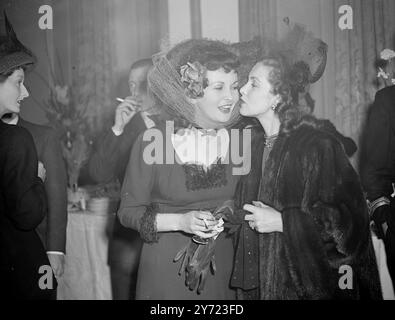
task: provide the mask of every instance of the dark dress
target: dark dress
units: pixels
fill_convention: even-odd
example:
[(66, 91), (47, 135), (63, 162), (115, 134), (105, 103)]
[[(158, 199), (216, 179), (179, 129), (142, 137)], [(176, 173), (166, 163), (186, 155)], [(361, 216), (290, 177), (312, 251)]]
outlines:
[[(232, 166), (219, 164), (211, 167), (206, 174), (200, 166), (173, 164), (161, 164), (147, 165), (143, 159), (144, 148), (148, 145), (140, 136), (134, 145), (122, 190), (121, 208), (118, 213), (122, 224), (139, 231), (143, 238), (147, 238), (144, 233), (154, 232), (154, 214), (150, 223), (148, 208), (154, 204), (155, 212), (162, 213), (175, 213), (182, 214), (192, 210), (213, 210), (227, 200), (232, 199), (239, 176), (233, 175)], [(185, 276), (177, 275), (181, 264), (172, 262), (179, 250), (183, 248), (190, 240), (192, 236), (181, 232), (164, 232), (157, 235), (157, 241), (145, 242), (142, 249), (139, 268), (136, 295), (136, 299), (172, 299), (176, 300), (193, 299), (235, 299), (235, 291), (230, 288), (229, 284), (233, 261), (233, 248), (232, 241), (224, 232), (216, 239), (215, 258), (217, 269), (215, 275), (209, 274), (204, 291), (199, 295), (194, 291), (190, 291), (185, 285)]]
[[(325, 130), (319, 130), (312, 124), (304, 124), (287, 135), (279, 135), (265, 163), (263, 177), (262, 176), (262, 157), (265, 140), (262, 130), (258, 131), (253, 141), (252, 167), (249, 175), (242, 178), (238, 186), (235, 200), (237, 207), (242, 208), (243, 204), (258, 200), (274, 208), (282, 214), (283, 232), (257, 233), (244, 224), (239, 229), (235, 254), (235, 267), (232, 277), (232, 285), (247, 293), (240, 298), (278, 299), (283, 300), (318, 299), (381, 299), (381, 294), (377, 266), (371, 238), (366, 204), (358, 177), (348, 160), (343, 147), (334, 135)], [(339, 285), (344, 266), (352, 267), (352, 287), (343, 288)]]

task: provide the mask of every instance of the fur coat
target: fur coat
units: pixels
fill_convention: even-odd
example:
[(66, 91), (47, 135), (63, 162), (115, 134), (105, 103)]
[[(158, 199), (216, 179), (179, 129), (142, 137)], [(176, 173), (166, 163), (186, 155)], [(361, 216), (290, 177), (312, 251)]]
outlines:
[[(342, 145), (332, 133), (307, 124), (303, 124), (289, 134), (278, 137), (266, 163), (264, 173), (262, 178), (262, 155), (265, 141), (262, 129), (254, 129), (252, 148), (253, 152), (250, 173), (241, 179), (236, 194), (236, 206), (241, 209), (244, 204), (257, 200), (274, 208), (282, 214), (283, 232), (259, 234), (250, 229), (245, 222), (236, 232), (235, 245), (235, 266), (231, 284), (244, 289), (242, 283), (247, 283), (246, 279), (254, 279), (254, 264), (257, 277), (256, 285), (260, 299), (381, 299), (380, 282), (370, 232), (368, 211), (358, 176), (349, 162)], [(240, 283), (240, 272), (246, 262), (246, 246), (257, 263), (249, 265), (248, 270), (243, 270)], [(346, 270), (351, 279), (345, 280)]]

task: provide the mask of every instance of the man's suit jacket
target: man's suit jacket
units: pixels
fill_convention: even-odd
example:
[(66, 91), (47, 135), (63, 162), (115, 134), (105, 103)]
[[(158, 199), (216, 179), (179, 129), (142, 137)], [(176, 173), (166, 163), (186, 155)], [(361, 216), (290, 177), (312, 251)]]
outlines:
[(0, 299), (41, 299), (54, 298), (54, 289), (56, 285), (56, 281), (52, 275), (54, 286), (52, 290), (42, 290), (39, 286), (39, 280), (42, 275), (39, 271), (41, 266), (49, 266), (49, 262), (42, 243), (35, 230), (46, 214), (47, 208), (47, 201), (43, 183), (37, 175), (38, 160), (32, 137), (27, 130), (0, 122)]
[(38, 155), (38, 160), (44, 164), (46, 171), (45, 189), (47, 193), (48, 203), (48, 214), (40, 225), (38, 226), (37, 231), (41, 238), (47, 251), (56, 251), (65, 252), (66, 246), (67, 210), (67, 177), (64, 159), (63, 158), (59, 140), (54, 129), (45, 126), (34, 124), (19, 118), (17, 125), (25, 128), (32, 134)]
[(139, 112), (125, 127), (124, 131), (120, 136), (116, 136), (110, 128), (96, 143), (96, 150), (89, 162), (89, 172), (92, 179), (99, 183), (106, 183), (118, 178), (120, 183), (122, 184), (129, 159), (132, 147), (139, 134), (146, 129), (146, 126)]
[(391, 195), (393, 191), (392, 183), (395, 183), (395, 86), (389, 86), (377, 92), (374, 103), (370, 111), (367, 126), (365, 146), (365, 160), (363, 164), (361, 177), (364, 188), (370, 201), (373, 201), (381, 197), (385, 197), (391, 200)]

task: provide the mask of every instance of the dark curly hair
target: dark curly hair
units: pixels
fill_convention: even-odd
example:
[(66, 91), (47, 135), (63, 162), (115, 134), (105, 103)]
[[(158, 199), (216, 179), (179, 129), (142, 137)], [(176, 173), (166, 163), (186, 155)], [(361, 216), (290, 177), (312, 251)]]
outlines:
[(304, 87), (307, 83), (303, 73), (305, 70), (304, 66), (301, 64), (288, 65), (285, 59), (279, 54), (271, 53), (257, 62), (272, 68), (269, 73), (268, 80), (272, 87), (272, 93), (280, 96), (280, 101), (275, 109), (281, 124), (280, 129), (280, 133), (287, 134), (303, 125), (309, 125), (317, 128), (319, 125), (316, 118), (307, 111), (306, 108), (299, 105), (298, 96), (299, 92), (304, 89)]

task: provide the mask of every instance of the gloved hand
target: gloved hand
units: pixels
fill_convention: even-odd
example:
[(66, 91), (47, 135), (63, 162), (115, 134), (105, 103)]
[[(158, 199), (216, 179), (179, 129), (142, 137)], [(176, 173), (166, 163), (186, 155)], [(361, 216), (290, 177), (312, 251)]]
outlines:
[(179, 271), (180, 276), (184, 270), (186, 274), (185, 284), (191, 290), (197, 290), (198, 294), (203, 291), (207, 278), (209, 270), (214, 274), (216, 269), (214, 252), (215, 244), (215, 240), (220, 232), (223, 230), (221, 219), (233, 215), (233, 200), (226, 201), (213, 212), (215, 219), (219, 221), (218, 228), (218, 232), (217, 236), (208, 239), (208, 244), (199, 244), (192, 240), (183, 248), (178, 252), (173, 261), (176, 262), (183, 258)]
[(186, 284), (189, 289), (193, 291), (197, 289), (197, 293), (200, 294), (204, 289), (210, 268), (213, 275), (214, 275), (216, 270), (214, 250), (215, 248), (215, 240), (211, 237), (206, 245), (199, 245), (194, 254), (192, 258), (186, 268)]
[(217, 207), (213, 213), (213, 216), (218, 220), (222, 218), (226, 218), (228, 216), (233, 215), (234, 209), (234, 201), (232, 200), (226, 200), (221, 206)]
[(224, 226), (227, 230), (228, 228), (228, 233), (231, 234), (237, 231), (238, 227), (244, 222), (244, 215), (246, 214), (239, 214), (243, 211), (237, 210), (235, 212), (234, 205), (234, 201), (232, 200), (228, 200), (224, 202), (222, 206), (220, 206), (214, 211), (213, 216), (218, 220), (222, 219), (225, 221)]

